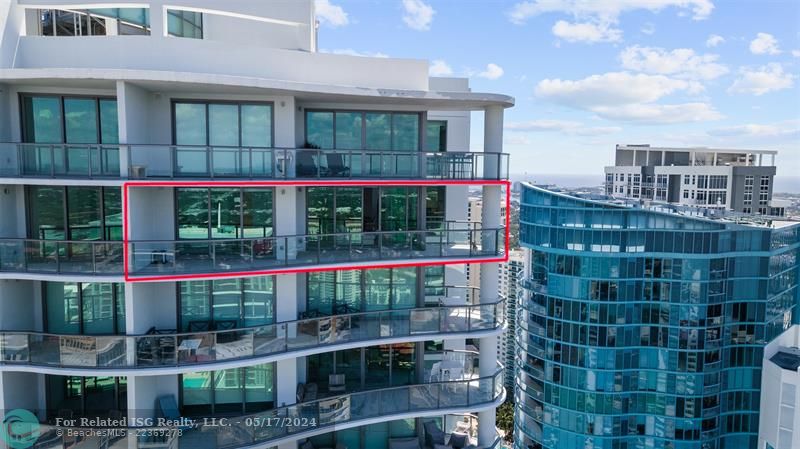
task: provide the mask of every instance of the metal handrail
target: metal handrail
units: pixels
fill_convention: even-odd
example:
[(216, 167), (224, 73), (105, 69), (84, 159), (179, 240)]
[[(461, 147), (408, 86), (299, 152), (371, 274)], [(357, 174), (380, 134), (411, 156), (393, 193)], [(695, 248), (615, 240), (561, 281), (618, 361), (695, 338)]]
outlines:
[[(430, 337), (441, 334), (482, 332), (496, 329), (503, 326), (505, 301), (501, 298), (495, 302), (469, 305), (425, 307), (364, 312), (315, 317), (233, 329), (142, 334), (138, 335), (70, 335), (33, 331), (0, 331), (0, 365), (46, 366), (62, 368), (125, 369), (162, 368), (172, 366), (203, 365), (240, 360), (264, 358), (319, 347), (321, 352), (327, 352), (339, 345), (362, 341), (378, 341), (392, 338), (422, 336)], [(34, 353), (34, 345), (52, 340), (51, 352)], [(352, 337), (352, 323), (360, 324), (366, 331), (363, 335)], [(202, 349), (214, 358), (196, 358), (192, 353)], [(263, 351), (259, 351), (254, 341), (255, 337), (264, 338)], [(217, 358), (220, 350), (235, 350), (234, 355)], [(193, 347), (181, 348), (185, 339), (197, 344)], [(366, 327), (370, 323), (378, 323), (372, 333)], [(85, 363), (71, 363), (70, 359)]]

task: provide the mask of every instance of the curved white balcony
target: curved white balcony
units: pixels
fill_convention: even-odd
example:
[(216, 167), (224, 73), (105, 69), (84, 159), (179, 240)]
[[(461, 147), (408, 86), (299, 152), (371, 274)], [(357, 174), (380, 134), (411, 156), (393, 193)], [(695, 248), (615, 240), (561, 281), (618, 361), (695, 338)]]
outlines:
[(504, 299), (493, 303), (459, 306), (445, 306), (342, 314), (229, 330), (179, 333), (153, 330), (151, 334), (130, 336), (122, 335), (89, 336), (83, 335), (62, 335), (34, 332), (0, 331), (0, 371), (20, 371), (77, 375), (149, 375), (182, 373), (206, 369), (222, 369), (266, 363), (278, 360), (374, 344), (433, 340), (445, 338), (475, 338), (499, 334), (504, 326)]
[[(209, 420), (185, 418), (182, 427), (139, 427), (136, 438), (137, 448), (172, 447), (189, 447), (202, 449), (262, 447), (293, 441), (336, 430), (341, 430), (382, 421), (486, 410), (496, 408), (505, 400), (506, 393), (503, 384), (503, 366), (498, 362), (492, 375), (480, 377), (474, 362), (479, 357), (474, 351), (443, 354), (444, 359), (460, 366), (458, 373), (446, 378), (434, 368), (423, 373), (418, 384), (351, 392), (241, 416), (225, 416), (224, 425)], [(56, 445), (63, 444), (67, 428), (44, 424), (37, 444)], [(107, 443), (114, 448), (113, 439)]]

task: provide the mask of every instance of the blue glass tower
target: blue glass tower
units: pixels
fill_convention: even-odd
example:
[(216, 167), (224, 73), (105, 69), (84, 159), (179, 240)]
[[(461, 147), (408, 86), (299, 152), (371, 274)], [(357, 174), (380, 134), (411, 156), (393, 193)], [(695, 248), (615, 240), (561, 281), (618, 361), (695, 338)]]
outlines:
[(764, 345), (790, 325), (798, 303), (800, 225), (774, 222), (748, 223), (684, 213), (666, 205), (656, 208), (567, 195), (524, 185), (520, 216), (520, 241), (531, 250), (517, 311), (517, 349), (515, 447), (519, 449), (634, 449), (643, 448), (696, 449), (738, 449), (757, 447), (761, 359)]

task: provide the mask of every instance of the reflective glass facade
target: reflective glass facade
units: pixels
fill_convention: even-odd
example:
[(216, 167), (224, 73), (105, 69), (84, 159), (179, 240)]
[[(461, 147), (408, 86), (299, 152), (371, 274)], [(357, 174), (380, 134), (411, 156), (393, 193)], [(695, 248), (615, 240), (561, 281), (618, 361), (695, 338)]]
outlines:
[(770, 228), (715, 221), (576, 198), (525, 185), (520, 212), (520, 240), (532, 253), (517, 312), (516, 448), (712, 448), (725, 449), (757, 447), (760, 375), (763, 346), (792, 323), (798, 301), (798, 253), (800, 246), (800, 225)]

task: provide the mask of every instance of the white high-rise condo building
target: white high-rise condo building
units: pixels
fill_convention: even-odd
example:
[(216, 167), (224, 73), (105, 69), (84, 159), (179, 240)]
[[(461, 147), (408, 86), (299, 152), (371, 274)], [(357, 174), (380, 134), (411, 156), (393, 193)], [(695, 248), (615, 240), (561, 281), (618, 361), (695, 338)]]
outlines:
[(784, 206), (772, 200), (773, 180), (776, 173), (775, 158), (777, 151), (759, 150), (735, 150), (729, 149), (652, 147), (648, 145), (616, 145), (615, 166), (605, 167), (605, 187), (607, 195), (618, 198), (628, 198), (671, 203), (703, 208), (713, 208), (750, 214), (755, 213), (763, 215), (784, 215)]
[[(427, 61), (318, 53), (314, 3), (310, 0), (154, 0), (136, 1), (0, 0), (0, 408), (4, 418), (2, 447), (166, 448), (334, 448), (499, 447), (494, 410), (506, 397), (496, 343), (505, 326), (498, 270), (507, 257), (507, 224), (500, 216), (508, 197), (508, 157), (503, 152), (503, 115), (514, 99), (504, 95), (471, 92), (466, 79), (429, 78)], [(483, 151), (469, 152), (470, 113), (483, 113)], [(467, 192), (470, 187), (481, 190), (482, 214), (478, 223), (467, 222)], [(483, 264), (478, 286), (467, 286), (465, 264)], [(89, 432), (85, 427), (139, 428), (140, 432)]]

